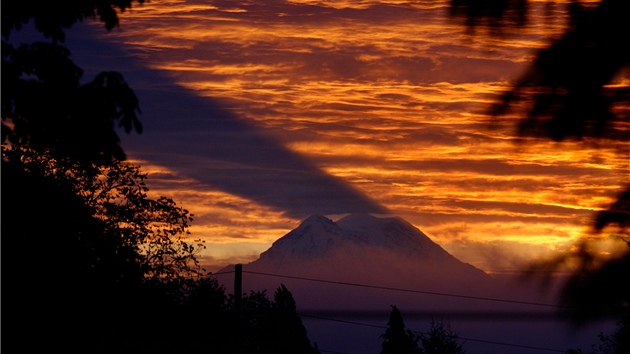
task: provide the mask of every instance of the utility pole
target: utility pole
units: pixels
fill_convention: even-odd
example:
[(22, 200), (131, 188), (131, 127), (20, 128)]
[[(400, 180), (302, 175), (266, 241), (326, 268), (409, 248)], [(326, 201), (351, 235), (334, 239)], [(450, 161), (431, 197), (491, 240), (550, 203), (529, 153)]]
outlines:
[(235, 267), (234, 290), (234, 310), (238, 317), (241, 313), (242, 291), (242, 264), (236, 264)]

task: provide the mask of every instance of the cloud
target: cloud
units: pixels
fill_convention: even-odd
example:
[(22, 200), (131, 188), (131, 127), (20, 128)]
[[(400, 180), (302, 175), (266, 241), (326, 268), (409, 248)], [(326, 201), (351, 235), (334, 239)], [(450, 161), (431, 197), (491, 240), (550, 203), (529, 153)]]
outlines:
[(155, 184), (159, 192), (174, 193), (197, 215), (193, 230), (216, 243), (260, 240), (258, 248), (281, 236), (306, 215), (357, 212), (388, 212), (401, 215), (445, 242), (463, 240), (461, 225), (466, 224), (468, 236), (486, 242), (500, 238), (525, 240), (535, 247), (542, 242), (563, 241), (578, 236), (594, 207), (605, 206), (614, 196), (620, 175), (627, 171), (627, 164), (610, 150), (577, 149), (571, 144), (553, 146), (534, 143), (515, 148), (514, 116), (500, 122), (489, 122), (488, 107), (524, 69), (546, 34), (538, 24), (504, 38), (481, 39), (466, 35), (464, 30), (450, 21), (441, 2), (359, 1), (271, 1), (261, 2), (221, 0), (147, 3), (122, 16), (121, 29), (103, 37), (100, 27), (94, 38), (80, 29), (75, 54), (88, 70), (111, 69), (122, 71), (140, 97), (146, 131), (141, 137), (123, 135), (123, 144), (129, 155), (165, 172)]
[[(382, 212), (386, 209), (344, 181), (324, 172), (306, 158), (286, 148), (263, 129), (225, 109), (218, 100), (198, 96), (170, 81), (168, 77), (154, 70), (139, 66), (133, 61), (126, 60), (118, 63), (108, 62), (115, 68), (125, 72), (125, 77), (136, 90), (143, 112), (145, 130), (141, 136), (123, 135), (123, 145), (131, 157), (161, 165), (199, 183), (197, 187), (217, 189), (281, 210), (292, 216), (303, 217), (317, 213)], [(117, 49), (110, 46), (102, 46), (109, 56), (116, 56)], [(125, 57), (123, 52), (118, 57)]]

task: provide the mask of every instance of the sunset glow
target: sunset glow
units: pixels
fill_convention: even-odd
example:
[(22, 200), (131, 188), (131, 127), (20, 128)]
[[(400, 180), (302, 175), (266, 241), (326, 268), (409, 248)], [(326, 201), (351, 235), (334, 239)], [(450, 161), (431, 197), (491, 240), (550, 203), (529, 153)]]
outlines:
[[(409, 221), (458, 258), (490, 272), (509, 272), (537, 258), (565, 251), (588, 230), (593, 212), (611, 203), (620, 187), (629, 182), (628, 159), (615, 148), (605, 149), (585, 142), (518, 144), (514, 132), (517, 116), (491, 121), (488, 107), (526, 70), (538, 51), (563, 32), (565, 3), (532, 2), (528, 26), (495, 36), (469, 34), (459, 21), (448, 16), (447, 1), (355, 1), (277, 0), (262, 2), (220, 1), (154, 1), (123, 13), (120, 29), (106, 35), (108, 41), (121, 48), (144, 68), (152, 70), (198, 99), (209, 100), (297, 160), (350, 186), (391, 213)], [(123, 136), (123, 144), (131, 160), (149, 174), (151, 193), (170, 196), (193, 214), (192, 235), (207, 242), (201, 258), (208, 270), (215, 271), (230, 263), (250, 261), (309, 215), (282, 209), (262, 198), (249, 198), (248, 190), (258, 188), (249, 178), (254, 174), (272, 184), (275, 172), (286, 167), (262, 165), (267, 155), (257, 158), (261, 165), (245, 165), (241, 159), (216, 157), (211, 151), (226, 151), (222, 144), (192, 156), (183, 144), (194, 140), (197, 148), (216, 143), (209, 134), (217, 131), (184, 122), (188, 109), (184, 104), (180, 117), (173, 117), (173, 130), (150, 131), (152, 117), (147, 113), (140, 117), (149, 130), (138, 143), (135, 136)], [(248, 134), (220, 135), (234, 144), (233, 156), (247, 155), (237, 149), (248, 144)], [(298, 200), (303, 190), (293, 196), (287, 185), (277, 180), (277, 189)], [(622, 74), (614, 85), (629, 86), (630, 79)], [(141, 101), (142, 111), (150, 113), (152, 102)], [(225, 173), (225, 184), (214, 183), (216, 176)], [(308, 206), (316, 196), (296, 201)], [(149, 85), (141, 82), (140, 91)]]

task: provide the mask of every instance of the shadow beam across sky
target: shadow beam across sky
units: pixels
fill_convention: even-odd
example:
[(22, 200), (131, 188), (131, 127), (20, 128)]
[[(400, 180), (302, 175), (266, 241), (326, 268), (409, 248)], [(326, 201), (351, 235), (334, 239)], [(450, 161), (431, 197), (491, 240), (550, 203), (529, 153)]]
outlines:
[(94, 26), (81, 25), (73, 29), (77, 33), (67, 37), (72, 39), (68, 46), (73, 51), (76, 62), (86, 69), (85, 79), (89, 79), (100, 70), (114, 70), (122, 73), (139, 98), (142, 111), (140, 118), (144, 126), (143, 134), (120, 134), (124, 149), (131, 158), (143, 160), (168, 168), (183, 176), (194, 179), (209, 189), (218, 190), (247, 199), (283, 212), (290, 217), (301, 218), (313, 214), (372, 213), (387, 213), (387, 209), (341, 179), (327, 173), (302, 156), (288, 149), (265, 130), (229, 111), (216, 99), (197, 96), (173, 82), (164, 73), (143, 66), (132, 56), (116, 45), (102, 40), (103, 34)]

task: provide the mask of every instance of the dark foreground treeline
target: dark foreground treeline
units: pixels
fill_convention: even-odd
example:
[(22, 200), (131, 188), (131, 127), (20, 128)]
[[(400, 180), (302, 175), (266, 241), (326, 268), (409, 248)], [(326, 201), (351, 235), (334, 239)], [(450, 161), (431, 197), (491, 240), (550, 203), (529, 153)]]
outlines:
[(215, 280), (204, 275), (195, 258), (203, 244), (186, 240), (190, 214), (166, 197), (151, 198), (137, 167), (114, 161), (105, 166), (59, 157), (47, 150), (14, 146), (2, 148), (2, 208), (3, 308), (2, 345), (16, 353), (264, 353), (312, 353), (311, 344), (296, 312), (296, 304), (290, 292), (282, 284), (270, 298), (266, 293), (250, 293), (235, 301)]

